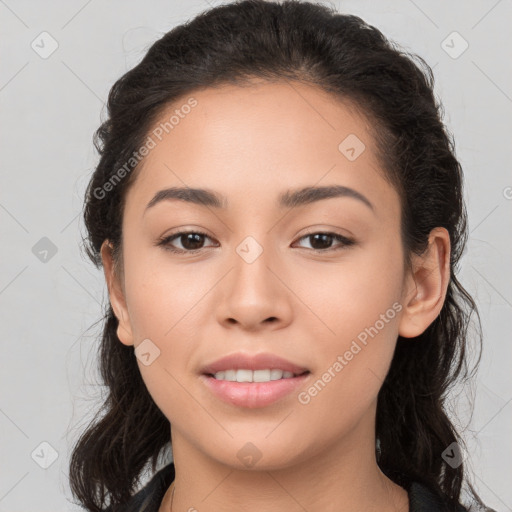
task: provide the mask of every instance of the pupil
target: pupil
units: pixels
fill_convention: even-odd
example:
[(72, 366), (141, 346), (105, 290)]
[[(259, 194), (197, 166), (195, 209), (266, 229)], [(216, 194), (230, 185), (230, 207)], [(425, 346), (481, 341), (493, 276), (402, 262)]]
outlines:
[(320, 247), (316, 247), (314, 242), (311, 244), (313, 248), (318, 249), (319, 249), (331, 246), (328, 242), (332, 241), (332, 235), (326, 234), (317, 234), (310, 236), (312, 237), (314, 241), (318, 241), (320, 239), (324, 242), (328, 241), (327, 242), (323, 247), (320, 243)]
[[(192, 250), (196, 249), (201, 248), (201, 237), (204, 235), (193, 233), (188, 233), (190, 234), (182, 235), (182, 245), (187, 249)], [(185, 237), (186, 243), (183, 243), (183, 237)], [(189, 241), (192, 241), (192, 246), (189, 246)], [(196, 242), (197, 246), (193, 243)]]

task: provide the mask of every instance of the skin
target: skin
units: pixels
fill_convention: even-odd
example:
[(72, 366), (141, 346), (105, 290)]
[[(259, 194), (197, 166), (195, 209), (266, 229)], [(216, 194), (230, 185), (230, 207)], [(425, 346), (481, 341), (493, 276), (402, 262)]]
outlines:
[[(377, 396), (391, 362), (398, 334), (409, 338), (422, 333), (441, 312), (449, 279), (449, 235), (443, 227), (431, 231), (428, 250), (421, 256), (414, 255), (412, 271), (404, 269), (400, 224), (400, 199), (394, 188), (385, 180), (367, 119), (347, 104), (308, 84), (254, 82), (250, 88), (226, 85), (216, 89), (204, 89), (192, 95), (199, 103), (147, 156), (134, 184), (128, 191), (123, 220), (123, 274), (116, 272), (107, 240), (101, 250), (111, 303), (119, 323), (117, 334), (121, 343), (135, 348), (148, 337), (161, 353), (148, 367), (137, 360), (143, 378), (155, 402), (170, 421), (176, 474), (173, 511), (280, 511), (408, 511), (408, 493), (381, 473), (375, 458), (375, 420)], [(350, 346), (359, 333), (377, 321), (396, 302), (401, 309), (308, 404), (300, 404), (295, 392), (264, 408), (250, 409), (229, 405), (212, 395), (198, 377), (202, 366), (228, 354), (270, 352), (308, 368), (311, 373), (302, 389), (308, 389)], [(291, 187), (335, 185), (349, 186), (362, 194), (373, 204), (373, 210), (351, 196), (325, 199), (293, 209), (278, 208), (277, 195)], [(229, 206), (223, 211), (180, 201), (164, 201), (143, 212), (156, 192), (171, 186), (204, 187), (225, 195)], [(197, 229), (208, 233), (198, 254), (174, 254), (154, 244), (166, 234)], [(356, 134), (367, 148), (352, 162), (337, 147), (348, 134)], [(235, 250), (250, 234), (263, 247), (263, 253), (250, 265)], [(305, 234), (333, 232), (356, 239), (355, 245), (342, 247), (335, 238), (321, 245)], [(250, 469), (236, 455), (250, 441), (262, 456)], [(169, 511), (172, 485), (166, 494), (159, 511)], [(187, 100), (168, 107), (156, 126)], [(191, 247), (183, 236), (172, 243), (177, 248)]]

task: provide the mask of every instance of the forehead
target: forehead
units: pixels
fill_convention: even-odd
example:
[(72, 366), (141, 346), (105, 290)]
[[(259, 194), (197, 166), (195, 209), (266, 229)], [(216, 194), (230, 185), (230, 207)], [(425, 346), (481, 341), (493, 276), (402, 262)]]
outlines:
[(294, 82), (280, 82), (274, 83), (253, 81), (249, 86), (226, 85), (194, 91), (169, 105), (164, 109), (148, 133), (155, 145), (142, 162), (135, 185), (129, 192), (133, 202), (147, 204), (157, 190), (172, 186), (202, 187), (221, 191), (224, 196), (239, 195), (241, 190), (248, 196), (253, 195), (278, 196), (280, 192), (291, 187), (338, 183), (345, 186), (365, 191), (365, 195), (380, 196), (382, 200), (390, 200), (393, 194), (383, 177), (375, 143), (370, 133), (369, 120), (350, 103), (339, 99), (312, 85)]

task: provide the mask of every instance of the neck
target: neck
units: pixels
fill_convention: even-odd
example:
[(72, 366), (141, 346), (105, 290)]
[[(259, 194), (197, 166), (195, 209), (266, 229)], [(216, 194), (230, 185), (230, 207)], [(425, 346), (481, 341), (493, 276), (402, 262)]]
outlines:
[(358, 425), (350, 435), (311, 457), (302, 457), (299, 462), (281, 467), (263, 467), (262, 460), (252, 469), (238, 469), (209, 457), (173, 428), (172, 435), (173, 454), (176, 476), (164, 499), (160, 512), (170, 512), (172, 496), (172, 511), (228, 512), (233, 510), (277, 512), (288, 511), (307, 512), (352, 512), (356, 510), (387, 512), (409, 512), (409, 502), (406, 490), (394, 483), (382, 473), (376, 462), (374, 437), (370, 436), (364, 427)]

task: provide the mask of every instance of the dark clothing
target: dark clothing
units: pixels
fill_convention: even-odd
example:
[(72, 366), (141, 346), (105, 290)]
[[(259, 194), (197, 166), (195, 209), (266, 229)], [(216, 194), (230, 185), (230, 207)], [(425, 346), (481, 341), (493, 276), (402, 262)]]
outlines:
[[(146, 485), (135, 494), (127, 504), (116, 512), (158, 512), (165, 493), (175, 477), (174, 464), (171, 463), (158, 471)], [(409, 486), (405, 487), (408, 492), (410, 505), (409, 512), (445, 512), (447, 510), (444, 500), (422, 484), (413, 481)], [(459, 512), (467, 512), (467, 509), (460, 505)], [(109, 507), (106, 512), (112, 512)]]

